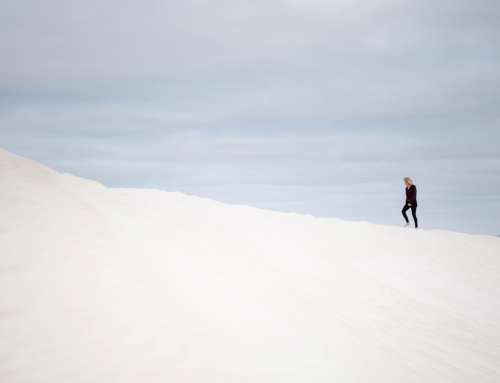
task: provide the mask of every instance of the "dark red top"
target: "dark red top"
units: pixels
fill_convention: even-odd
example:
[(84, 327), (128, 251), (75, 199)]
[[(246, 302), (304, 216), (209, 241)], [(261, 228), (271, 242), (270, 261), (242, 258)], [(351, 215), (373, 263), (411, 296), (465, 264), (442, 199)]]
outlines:
[(417, 190), (415, 185), (412, 185), (408, 188), (406, 188), (406, 202), (412, 203), (416, 203), (417, 201)]

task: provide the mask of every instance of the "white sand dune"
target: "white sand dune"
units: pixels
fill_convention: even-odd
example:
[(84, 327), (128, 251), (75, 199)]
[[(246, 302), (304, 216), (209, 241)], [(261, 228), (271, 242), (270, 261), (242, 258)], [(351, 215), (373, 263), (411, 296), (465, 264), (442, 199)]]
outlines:
[(500, 239), (492, 236), (475, 236), (443, 231), (420, 231), (268, 211), (226, 204), (182, 194), (149, 190), (109, 189), (96, 182), (57, 173), (30, 160), (0, 150), (0, 382), (70, 383), (75, 382), (214, 382), (399, 382), (500, 382)]

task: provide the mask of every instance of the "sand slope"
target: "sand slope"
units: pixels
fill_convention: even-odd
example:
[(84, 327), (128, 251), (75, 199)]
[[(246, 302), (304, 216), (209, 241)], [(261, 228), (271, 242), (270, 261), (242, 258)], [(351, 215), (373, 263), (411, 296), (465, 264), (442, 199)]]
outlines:
[(268, 211), (220, 203), (187, 195), (149, 190), (109, 189), (95, 182), (55, 172), (36, 163), (0, 150), (0, 382), (104, 382), (290, 382), (500, 382), (500, 238), (435, 231), (420, 231)]

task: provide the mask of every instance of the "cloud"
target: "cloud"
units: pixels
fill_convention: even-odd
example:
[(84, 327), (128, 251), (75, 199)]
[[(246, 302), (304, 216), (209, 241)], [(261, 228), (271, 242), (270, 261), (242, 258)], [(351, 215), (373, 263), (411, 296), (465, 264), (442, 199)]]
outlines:
[[(500, 232), (496, 218), (500, 212), (500, 151), (500, 50), (499, 5), (493, 1), (398, 1), (394, 0), (346, 1), (300, 0), (215, 1), (187, 0), (182, 2), (151, 0), (141, 2), (53, 0), (41, 3), (32, 0), (0, 1), (0, 43), (3, 48), (0, 66), (0, 145), (45, 162), (61, 170), (93, 178), (114, 186), (145, 186), (187, 191), (223, 200), (266, 207), (390, 223), (399, 222), (400, 178), (410, 174), (420, 181), (430, 227), (446, 227), (468, 231)], [(456, 210), (457, 204), (468, 208)]]

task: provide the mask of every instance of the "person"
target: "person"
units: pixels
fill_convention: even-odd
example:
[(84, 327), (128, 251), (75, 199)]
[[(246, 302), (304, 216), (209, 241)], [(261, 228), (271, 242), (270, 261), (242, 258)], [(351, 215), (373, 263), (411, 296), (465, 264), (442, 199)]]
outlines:
[(408, 217), (406, 213), (410, 208), (411, 210), (416, 230), (418, 227), (418, 221), (416, 213), (417, 207), (418, 206), (417, 201), (417, 189), (413, 182), (413, 180), (409, 177), (405, 177), (404, 180), (406, 195), (406, 201), (404, 206), (402, 210), (402, 214), (406, 222), (405, 226), (409, 226), (409, 221)]

